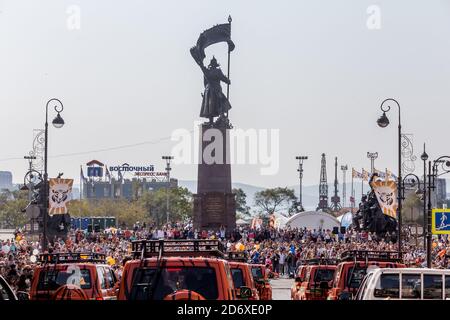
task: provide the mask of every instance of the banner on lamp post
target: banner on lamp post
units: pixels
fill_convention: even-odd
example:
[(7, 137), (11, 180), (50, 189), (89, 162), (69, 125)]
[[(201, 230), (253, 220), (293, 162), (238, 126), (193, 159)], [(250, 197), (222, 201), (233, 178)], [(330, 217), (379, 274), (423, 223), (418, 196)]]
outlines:
[(398, 190), (397, 185), (394, 181), (378, 180), (372, 182), (371, 185), (375, 193), (377, 199), (382, 211), (386, 215), (393, 217), (391, 218), (397, 219), (397, 213), (396, 213), (398, 205), (397, 200), (397, 194)]
[(71, 195), (73, 183), (74, 179), (51, 178), (49, 181), (49, 215), (52, 216), (56, 214), (67, 214), (68, 210), (67, 208), (67, 204), (71, 199)]

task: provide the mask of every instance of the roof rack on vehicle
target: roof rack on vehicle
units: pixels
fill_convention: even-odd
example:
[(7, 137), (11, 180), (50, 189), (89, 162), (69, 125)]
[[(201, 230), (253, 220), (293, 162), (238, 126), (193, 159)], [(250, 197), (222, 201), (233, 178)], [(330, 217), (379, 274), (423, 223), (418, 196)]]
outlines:
[(356, 260), (363, 261), (379, 261), (398, 262), (402, 262), (401, 253), (394, 251), (380, 251), (358, 250), (354, 250), (350, 251), (346, 251), (341, 254), (341, 261), (352, 261)]
[(205, 257), (210, 256), (215, 257), (224, 258), (225, 254), (225, 246), (218, 240), (137, 240), (132, 242), (132, 254), (134, 259), (146, 258), (159, 256), (161, 250), (161, 256), (178, 256), (187, 257), (200, 256)]
[(51, 254), (39, 254), (39, 262), (43, 264), (47, 264), (49, 263), (53, 264), (74, 263), (83, 263), (87, 262), (92, 263), (106, 263), (106, 255), (98, 253), (55, 253)]
[(248, 256), (246, 252), (242, 251), (230, 251), (227, 256), (227, 260), (232, 261), (247, 262), (248, 260)]
[(304, 261), (304, 265), (337, 265), (339, 261), (338, 259), (326, 258), (316, 258), (312, 259), (309, 259)]

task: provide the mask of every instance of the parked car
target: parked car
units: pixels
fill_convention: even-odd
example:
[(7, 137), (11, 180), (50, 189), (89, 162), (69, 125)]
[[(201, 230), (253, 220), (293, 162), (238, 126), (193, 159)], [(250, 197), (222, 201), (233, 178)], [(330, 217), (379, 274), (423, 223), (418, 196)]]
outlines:
[(35, 270), (32, 281), (30, 291), (30, 300), (112, 300), (117, 298), (118, 283), (114, 272), (110, 266), (106, 264), (105, 255), (92, 253), (62, 253), (60, 254), (43, 254), (39, 256), (40, 265)]
[(364, 278), (359, 289), (356, 294), (355, 300), (450, 300), (450, 270), (446, 269), (407, 268), (379, 268), (370, 271)]
[(13, 301), (18, 300), (17, 296), (16, 295), (7, 282), (1, 275), (0, 277), (0, 301), (4, 301), (8, 300)]

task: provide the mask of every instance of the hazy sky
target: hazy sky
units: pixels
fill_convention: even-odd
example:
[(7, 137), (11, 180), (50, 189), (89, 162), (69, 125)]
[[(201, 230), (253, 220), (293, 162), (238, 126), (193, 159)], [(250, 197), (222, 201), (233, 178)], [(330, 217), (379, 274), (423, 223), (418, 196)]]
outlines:
[[(130, 164), (155, 164), (157, 171), (164, 168), (160, 155), (170, 153), (174, 143), (164, 138), (180, 127), (191, 131), (199, 114), (203, 84), (202, 74), (189, 53), (189, 48), (195, 44), (200, 32), (218, 23), (225, 23), (229, 14), (233, 16), (232, 37), (237, 47), (231, 56), (231, 121), (237, 129), (280, 129), (280, 168), (277, 175), (261, 176), (259, 165), (235, 165), (232, 169), (234, 181), (263, 186), (292, 185), (298, 182), (296, 155), (309, 155), (304, 167), (305, 184), (318, 184), (321, 152), (327, 153), (329, 182), (333, 180), (333, 157), (338, 156), (340, 164), (369, 169), (370, 163), (366, 156), (367, 151), (379, 151), (376, 167), (397, 170), (396, 109), (390, 112), (391, 125), (385, 129), (378, 128), (375, 121), (380, 115), (379, 105), (384, 98), (394, 97), (401, 103), (404, 132), (414, 134), (416, 155), (420, 156), (423, 142), (427, 142), (431, 157), (450, 153), (448, 130), (450, 94), (450, 0), (413, 1), (317, 0), (270, 1), (254, 0), (203, 1), (95, 0), (75, 1), (51, 0), (0, 0), (0, 170), (13, 170), (14, 182), (20, 182), (28, 165), (22, 158), (31, 149), (33, 129), (43, 127), (46, 101), (54, 96), (63, 100), (66, 125), (63, 129), (50, 128), (49, 148), (49, 171), (51, 176), (64, 171), (64, 176), (79, 179), (79, 166), (95, 158), (109, 165)], [(179, 179), (196, 179), (196, 165), (177, 165), (171, 173)], [(208, 56), (214, 54), (226, 71), (226, 46), (216, 45), (207, 50)], [(67, 25), (74, 7), (80, 9), (80, 29), (70, 29)], [(380, 29), (368, 29), (374, 15), (367, 9), (374, 5), (380, 10)], [(91, 153), (86, 152), (148, 141), (155, 142), (134, 147)], [(82, 154), (56, 157), (72, 153)], [(421, 169), (420, 159), (415, 165)]]

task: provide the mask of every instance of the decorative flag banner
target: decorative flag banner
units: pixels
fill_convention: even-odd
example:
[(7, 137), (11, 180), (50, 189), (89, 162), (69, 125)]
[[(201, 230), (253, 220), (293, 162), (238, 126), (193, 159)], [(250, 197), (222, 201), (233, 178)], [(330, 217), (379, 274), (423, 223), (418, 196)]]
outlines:
[(358, 172), (353, 168), (352, 169), (352, 177), (355, 178), (361, 179), (363, 178), (362, 174)]
[(385, 179), (386, 179), (386, 172), (381, 171), (375, 168), (374, 169), (374, 173), (377, 173), (380, 178)]
[(71, 200), (71, 195), (73, 183), (74, 179), (51, 178), (49, 181), (49, 215), (51, 216), (55, 214), (65, 214), (68, 212), (66, 204)]
[(386, 180), (396, 180), (398, 179), (396, 175), (393, 174), (390, 170), (386, 169)]
[(384, 214), (390, 216), (395, 219), (397, 219), (397, 215), (396, 212), (398, 204), (397, 203), (397, 184), (393, 181), (388, 181), (378, 180), (372, 182), (371, 185), (374, 191), (381, 209)]
[(364, 181), (368, 181), (369, 179), (369, 174), (370, 176), (369, 172), (364, 169), (362, 169), (362, 178)]

